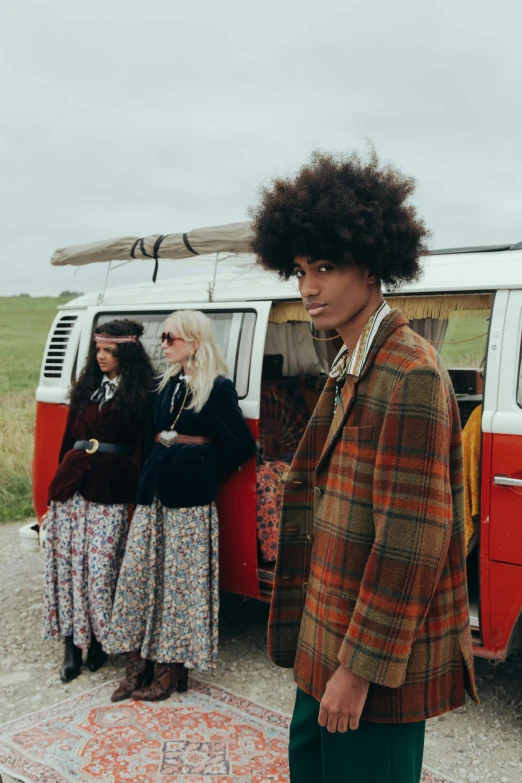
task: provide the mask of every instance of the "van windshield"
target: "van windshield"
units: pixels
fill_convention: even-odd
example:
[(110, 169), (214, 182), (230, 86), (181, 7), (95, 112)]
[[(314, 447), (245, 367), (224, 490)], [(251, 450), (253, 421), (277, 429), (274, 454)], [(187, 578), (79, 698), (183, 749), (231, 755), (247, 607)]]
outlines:
[[(224, 355), (227, 365), (227, 375), (234, 383), (240, 399), (246, 397), (248, 392), (250, 362), (256, 317), (255, 311), (241, 310), (233, 311), (201, 310), (214, 322), (218, 344)], [(142, 341), (157, 373), (164, 373), (166, 365), (161, 347), (161, 336), (166, 318), (172, 310), (151, 312), (107, 313), (99, 314), (94, 323), (94, 328), (116, 318), (127, 318), (142, 323), (145, 329)]]

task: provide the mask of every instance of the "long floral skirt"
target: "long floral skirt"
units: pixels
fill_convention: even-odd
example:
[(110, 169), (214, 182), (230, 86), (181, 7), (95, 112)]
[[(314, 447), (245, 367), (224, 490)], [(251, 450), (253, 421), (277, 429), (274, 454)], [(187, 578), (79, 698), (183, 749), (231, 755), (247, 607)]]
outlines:
[(128, 524), (128, 506), (124, 504), (106, 505), (87, 501), (77, 492), (73, 497), (64, 502), (52, 502), (49, 507), (45, 551), (45, 575), (43, 605), (43, 638), (48, 639), (73, 635), (74, 645), (86, 650), (90, 645), (92, 632), (102, 644), (109, 628), (113, 601), (118, 574), (124, 550)]
[(188, 508), (166, 508), (155, 498), (151, 506), (140, 505), (136, 507), (117, 587), (110, 630), (104, 645), (106, 652), (123, 653), (139, 649), (143, 658), (164, 663), (184, 663), (186, 667), (207, 671), (216, 667), (218, 650), (219, 579), (218, 568), (218, 522), (215, 504)]

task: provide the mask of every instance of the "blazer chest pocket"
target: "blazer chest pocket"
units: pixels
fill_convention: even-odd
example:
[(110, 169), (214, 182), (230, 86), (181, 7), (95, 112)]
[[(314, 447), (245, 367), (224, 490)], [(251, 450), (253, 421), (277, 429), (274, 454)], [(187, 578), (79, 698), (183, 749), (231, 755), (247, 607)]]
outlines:
[(360, 443), (373, 441), (375, 428), (374, 425), (363, 425), (365, 426), (353, 427), (344, 427), (342, 433), (342, 439), (347, 441), (358, 442)]

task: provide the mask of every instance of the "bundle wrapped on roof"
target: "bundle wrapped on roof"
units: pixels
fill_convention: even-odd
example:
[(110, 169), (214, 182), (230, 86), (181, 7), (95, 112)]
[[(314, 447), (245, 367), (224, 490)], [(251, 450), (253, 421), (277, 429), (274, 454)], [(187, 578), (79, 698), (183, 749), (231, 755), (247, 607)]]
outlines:
[(181, 260), (205, 254), (220, 253), (227, 254), (250, 253), (252, 233), (249, 221), (197, 229), (184, 233), (160, 234), (143, 237), (126, 237), (60, 248), (53, 253), (51, 263), (56, 266), (74, 265), (79, 266), (100, 262), (162, 259)]

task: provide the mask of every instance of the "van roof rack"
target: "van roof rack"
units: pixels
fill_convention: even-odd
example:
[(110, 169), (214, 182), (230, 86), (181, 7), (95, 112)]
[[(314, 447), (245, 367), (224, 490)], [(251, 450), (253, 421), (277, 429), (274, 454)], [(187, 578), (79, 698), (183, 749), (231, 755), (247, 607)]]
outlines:
[(514, 244), (497, 245), (487, 246), (461, 247), (455, 248), (439, 249), (430, 251), (428, 255), (455, 254), (485, 252), (493, 252), (513, 250), (517, 250), (522, 249), (522, 241)]

